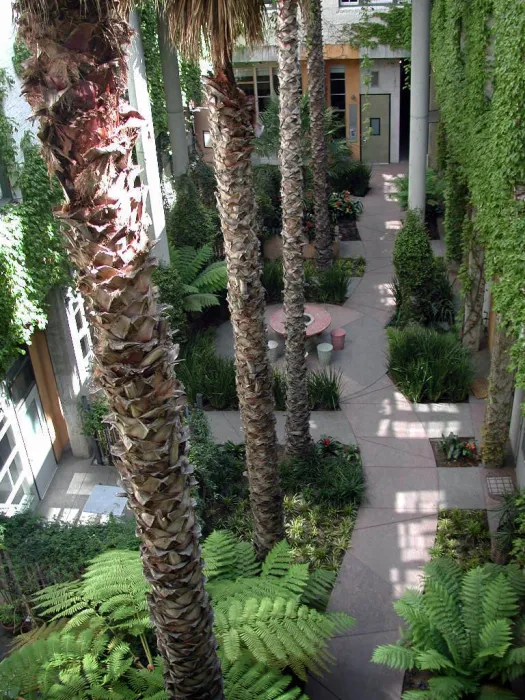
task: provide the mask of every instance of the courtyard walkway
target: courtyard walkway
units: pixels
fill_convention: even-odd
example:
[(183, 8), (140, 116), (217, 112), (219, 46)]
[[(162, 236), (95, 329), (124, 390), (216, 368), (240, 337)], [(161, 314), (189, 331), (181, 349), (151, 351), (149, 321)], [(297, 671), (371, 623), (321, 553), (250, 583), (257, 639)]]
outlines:
[[(394, 178), (405, 171), (403, 164), (374, 167), (371, 190), (364, 200), (364, 212), (358, 226), (362, 241), (343, 243), (341, 253), (344, 257), (364, 255), (367, 262), (365, 276), (352, 285), (350, 297), (342, 307), (326, 305), (332, 316), (332, 326), (346, 329), (346, 349), (334, 355), (333, 366), (342, 371), (346, 385), (342, 412), (312, 412), (311, 417), (312, 434), (316, 440), (325, 433), (345, 442), (357, 442), (361, 451), (367, 482), (367, 501), (360, 509), (350, 547), (345, 556), (330, 602), (330, 609), (344, 611), (357, 619), (354, 629), (332, 641), (331, 648), (337, 662), (329, 674), (309, 681), (307, 691), (312, 700), (400, 700), (403, 674), (369, 662), (377, 644), (392, 643), (399, 638), (400, 621), (391, 606), (407, 587), (418, 586), (422, 568), (429, 558), (428, 551), (434, 542), (439, 507), (479, 508), (490, 507), (482, 469), (437, 469), (429, 439), (453, 432), (465, 437), (474, 436), (479, 440), (484, 408), (483, 402), (413, 405), (398, 391), (386, 374), (386, 324), (393, 313), (394, 305), (390, 285), (393, 276), (392, 255), (395, 236), (402, 223), (402, 212), (391, 196)], [(243, 440), (239, 416), (237, 412), (208, 412), (216, 442)], [(218, 332), (218, 351), (232, 355), (231, 327), (226, 323)], [(278, 438), (283, 441), (284, 414), (277, 413)], [(313, 367), (317, 365), (315, 354), (310, 353), (308, 364)], [(276, 308), (268, 307), (268, 319)]]

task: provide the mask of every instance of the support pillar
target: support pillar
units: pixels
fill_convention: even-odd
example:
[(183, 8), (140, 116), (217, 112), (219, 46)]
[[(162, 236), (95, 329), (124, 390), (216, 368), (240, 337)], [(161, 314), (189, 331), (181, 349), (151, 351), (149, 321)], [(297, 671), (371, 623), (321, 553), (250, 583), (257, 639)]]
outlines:
[(130, 103), (142, 116), (144, 120), (136, 146), (137, 159), (141, 170), (141, 181), (148, 189), (146, 206), (151, 222), (148, 232), (149, 237), (156, 243), (154, 253), (161, 262), (169, 264), (169, 251), (166, 233), (166, 226), (161, 186), (154, 134), (150, 101), (147, 84), (145, 62), (141, 36), (140, 23), (137, 13), (133, 11), (130, 15), (130, 23), (134, 31), (130, 49), (128, 86)]
[(410, 143), (409, 150), (409, 209), (419, 209), (425, 216), (428, 127), (430, 74), (430, 22), (431, 0), (417, 0), (412, 3), (411, 86)]
[(182, 175), (186, 172), (189, 164), (189, 157), (184, 110), (181, 91), (177, 51), (171, 45), (169, 40), (166, 19), (159, 15), (157, 17), (160, 55), (162, 68), (171, 150), (172, 170), (175, 177)]

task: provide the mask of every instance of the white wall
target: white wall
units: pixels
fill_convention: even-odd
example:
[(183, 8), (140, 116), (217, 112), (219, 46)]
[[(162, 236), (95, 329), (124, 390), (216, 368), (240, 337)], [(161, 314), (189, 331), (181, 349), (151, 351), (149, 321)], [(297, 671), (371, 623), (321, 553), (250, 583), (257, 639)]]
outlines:
[[(340, 6), (339, 0), (323, 0), (323, 38), (325, 43), (330, 44), (344, 43), (344, 33), (342, 30), (344, 26), (362, 21), (364, 9), (360, 4)], [(379, 2), (372, 0), (368, 6), (368, 11), (370, 16), (375, 10), (382, 11), (387, 11), (392, 4), (392, 0), (383, 0)], [(392, 52), (391, 48), (382, 46), (378, 48), (383, 55), (377, 55), (378, 58), (395, 56), (398, 52)], [(371, 54), (376, 54), (377, 49), (374, 49)]]
[[(378, 87), (368, 87), (368, 94), (385, 94), (389, 93), (391, 96), (390, 143), (390, 163), (399, 163), (400, 109), (401, 87), (401, 73), (399, 59), (390, 59), (386, 60), (373, 60), (371, 71), (379, 71), (379, 83)], [(360, 94), (367, 93), (367, 88), (363, 83), (363, 75), (361, 74)]]
[(30, 121), (31, 111), (27, 103), (20, 93), (21, 87), (20, 81), (15, 74), (12, 61), (13, 45), (15, 38), (15, 30), (10, 3), (3, 0), (0, 4), (0, 68), (6, 69), (14, 83), (4, 101), (4, 111), (7, 116), (13, 119), (16, 129), (13, 135), (18, 146), (22, 137), (28, 130), (36, 134), (37, 126)]

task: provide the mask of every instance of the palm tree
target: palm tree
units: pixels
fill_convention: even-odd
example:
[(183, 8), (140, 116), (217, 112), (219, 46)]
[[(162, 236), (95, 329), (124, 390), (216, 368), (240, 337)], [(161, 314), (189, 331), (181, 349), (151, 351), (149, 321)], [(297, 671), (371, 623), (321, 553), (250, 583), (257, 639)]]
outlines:
[(301, 78), (299, 58), (298, 17), (298, 0), (278, 0), (277, 31), (280, 95), (280, 150), (279, 155), (281, 174), (282, 222), (284, 286), (284, 302), (286, 334), (286, 345), (285, 349), (287, 393), (286, 438), (286, 452), (292, 455), (303, 455), (310, 446), (308, 389), (305, 353), (306, 347), (306, 332), (304, 322), (305, 299), (302, 221), (303, 215), (302, 135), (301, 120)]
[(203, 35), (209, 47), (213, 68), (213, 76), (207, 79), (211, 128), (220, 215), (228, 274), (228, 298), (233, 328), (238, 397), (246, 444), (246, 456), (251, 506), (254, 519), (254, 537), (258, 556), (263, 557), (284, 535), (282, 497), (279, 482), (271, 372), (266, 350), (267, 342), (264, 293), (262, 285), (251, 157), (253, 147), (255, 112), (253, 99), (245, 95), (236, 85), (232, 63), (232, 53), (235, 41), (242, 33), (249, 42), (262, 39), (265, 7), (265, 0), (165, 0), (165, 10), (172, 40), (189, 57), (198, 57)]
[(327, 150), (323, 123), (326, 105), (325, 94), (325, 66), (323, 54), (322, 0), (307, 0), (305, 4), (306, 8), (308, 43), (308, 53), (307, 66), (308, 70), (312, 160), (315, 225), (315, 242), (317, 265), (321, 270), (331, 266), (333, 258), (332, 248), (333, 236), (329, 210), (329, 191), (327, 173)]
[(204, 584), (197, 522), (190, 492), (194, 482), (186, 453), (187, 436), (181, 420), (183, 391), (173, 372), (176, 354), (157, 304), (157, 291), (150, 278), (155, 266), (147, 233), (143, 189), (135, 184), (138, 172), (131, 159), (142, 118), (123, 100), (127, 82), (126, 52), (132, 33), (127, 17), (128, 3), (120, 0), (17, 0), (16, 6), (21, 36), (34, 55), (27, 61), (23, 91), (40, 123), (40, 137), (49, 169), (56, 173), (64, 189), (67, 202), (58, 213), (66, 231), (71, 259), (78, 272), (78, 285), (84, 296), (95, 333), (95, 377), (107, 396), (119, 440), (113, 455), (137, 523), (145, 575), (152, 587), (148, 606), (156, 627), (158, 647), (165, 660), (165, 678), (168, 695), (179, 700), (219, 699), (223, 697), (221, 672), (212, 627), (212, 615)]

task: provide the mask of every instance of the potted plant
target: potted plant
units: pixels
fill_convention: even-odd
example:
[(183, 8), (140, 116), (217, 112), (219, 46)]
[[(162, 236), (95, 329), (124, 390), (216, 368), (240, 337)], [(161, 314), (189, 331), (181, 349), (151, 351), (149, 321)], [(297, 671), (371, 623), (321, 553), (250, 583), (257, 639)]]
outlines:
[(352, 198), (350, 191), (346, 190), (341, 192), (334, 192), (330, 197), (329, 203), (332, 215), (339, 227), (342, 240), (359, 240), (356, 222), (363, 210), (363, 205), (361, 201)]
[(17, 602), (7, 603), (0, 604), (0, 626), (6, 630), (15, 634), (19, 632), (24, 631), (28, 618), (27, 614)]

